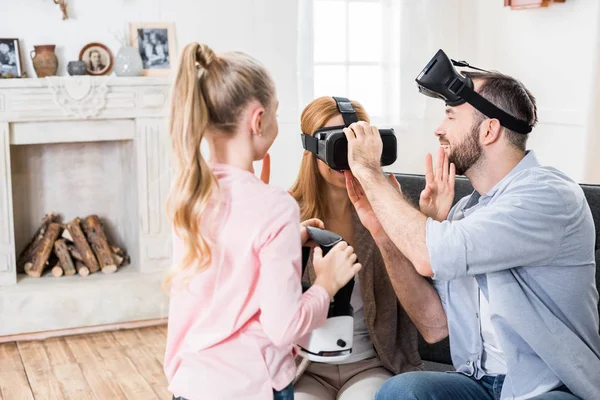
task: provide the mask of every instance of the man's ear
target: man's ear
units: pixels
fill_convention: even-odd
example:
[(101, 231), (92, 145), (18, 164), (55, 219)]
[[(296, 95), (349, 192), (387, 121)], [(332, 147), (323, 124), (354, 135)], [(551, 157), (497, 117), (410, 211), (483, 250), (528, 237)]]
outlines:
[(251, 129), (252, 133), (257, 135), (261, 135), (263, 130), (265, 110), (263, 106), (258, 106), (252, 110), (250, 122), (251, 122)]
[(495, 143), (500, 137), (501, 132), (503, 128), (500, 124), (499, 120), (494, 118), (493, 118), (482, 121), (482, 129), (485, 129), (485, 131), (482, 139), (483, 145), (489, 145)]

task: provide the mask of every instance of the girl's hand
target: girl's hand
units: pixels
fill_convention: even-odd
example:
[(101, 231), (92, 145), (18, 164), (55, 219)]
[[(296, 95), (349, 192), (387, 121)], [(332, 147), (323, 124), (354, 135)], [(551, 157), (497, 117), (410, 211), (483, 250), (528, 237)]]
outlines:
[(345, 242), (340, 242), (331, 249), (325, 257), (323, 257), (321, 248), (317, 246), (314, 250), (313, 260), (313, 264), (316, 276), (315, 284), (323, 287), (327, 292), (331, 298), (358, 273), (361, 268), (361, 264), (356, 263), (357, 257), (352, 247)]

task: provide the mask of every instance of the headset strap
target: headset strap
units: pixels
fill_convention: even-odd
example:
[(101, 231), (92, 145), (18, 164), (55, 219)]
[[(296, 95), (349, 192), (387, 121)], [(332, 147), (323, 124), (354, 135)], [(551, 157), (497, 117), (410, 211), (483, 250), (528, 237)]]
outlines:
[(355, 110), (352, 104), (349, 99), (342, 97), (337, 97), (333, 96), (333, 98), (336, 102), (337, 107), (343, 118), (345, 126), (347, 127), (353, 123), (358, 122), (358, 118), (356, 114)]

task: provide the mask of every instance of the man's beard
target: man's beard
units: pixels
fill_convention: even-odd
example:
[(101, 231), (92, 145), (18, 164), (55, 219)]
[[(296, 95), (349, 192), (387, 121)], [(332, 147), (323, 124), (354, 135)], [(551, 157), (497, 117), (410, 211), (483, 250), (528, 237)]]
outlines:
[(448, 158), (450, 163), (454, 163), (456, 172), (456, 175), (465, 175), (473, 165), (479, 161), (482, 155), (482, 148), (478, 140), (479, 132), (481, 121), (475, 121), (472, 126), (470, 134), (457, 146), (451, 150)]

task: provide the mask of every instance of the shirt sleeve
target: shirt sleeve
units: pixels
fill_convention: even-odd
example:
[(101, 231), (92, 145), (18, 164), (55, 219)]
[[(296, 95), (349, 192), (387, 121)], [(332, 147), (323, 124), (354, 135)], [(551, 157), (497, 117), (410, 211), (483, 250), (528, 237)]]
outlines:
[(446, 281), (466, 276), (470, 276), (513, 268), (520, 266), (536, 266), (549, 265), (559, 250), (570, 216), (565, 202), (559, 191), (550, 185), (524, 181), (515, 183), (511, 190), (496, 196), (501, 196), (492, 203), (482, 207), (463, 219), (455, 221), (438, 222), (430, 218), (426, 222), (426, 240), (434, 279)]
[(258, 254), (260, 265), (258, 288), (260, 299), (260, 321), (267, 336), (277, 346), (292, 344), (296, 339), (321, 326), (325, 323), (330, 301), (328, 293), (321, 286), (313, 286), (303, 294), (301, 286), (301, 252), (299, 215), (298, 206), (291, 196), (287, 195), (275, 205), (269, 222), (260, 236), (265, 240), (261, 244)]

